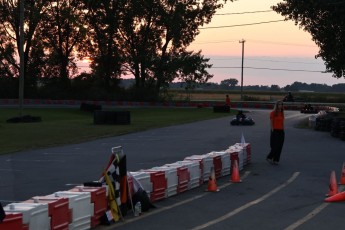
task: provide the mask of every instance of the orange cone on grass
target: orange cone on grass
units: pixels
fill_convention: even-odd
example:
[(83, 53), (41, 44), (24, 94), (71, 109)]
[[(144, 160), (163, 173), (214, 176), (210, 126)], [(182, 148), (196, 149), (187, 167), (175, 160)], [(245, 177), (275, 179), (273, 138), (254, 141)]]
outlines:
[(335, 171), (332, 171), (331, 173), (329, 185), (329, 190), (328, 194), (325, 195), (327, 196), (333, 196), (338, 193), (338, 189), (336, 179)]
[(338, 202), (345, 201), (345, 192), (341, 192), (339, 193), (338, 193), (325, 199), (326, 202)]
[(343, 163), (342, 168), (340, 179), (340, 183), (338, 184), (342, 185), (345, 185), (345, 163)]
[(232, 170), (231, 176), (231, 180), (229, 180), (233, 183), (237, 183), (242, 182), (240, 179), (239, 169), (238, 164), (236, 159), (234, 162), (234, 164)]
[(217, 187), (215, 173), (213, 166), (211, 169), (211, 172), (208, 183), (208, 187), (206, 191), (211, 192), (217, 192), (220, 190)]

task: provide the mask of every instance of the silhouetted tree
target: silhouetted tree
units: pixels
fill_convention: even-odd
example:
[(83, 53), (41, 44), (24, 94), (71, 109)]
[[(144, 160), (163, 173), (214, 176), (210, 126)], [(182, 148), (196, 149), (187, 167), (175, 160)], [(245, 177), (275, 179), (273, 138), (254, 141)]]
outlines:
[(229, 87), (234, 87), (238, 84), (238, 80), (233, 78), (229, 78), (231, 79), (226, 79), (221, 81), (220, 84), (221, 85), (225, 85)]
[(56, 0), (54, 1), (49, 1), (46, 11), (43, 16), (44, 22), (38, 29), (43, 39), (45, 52), (48, 57), (48, 69), (50, 73), (50, 77), (59, 77), (64, 84), (63, 85), (69, 84), (69, 77), (77, 73), (76, 59), (76, 50), (77, 46), (82, 44), (86, 35), (87, 29), (84, 25), (86, 11), (85, 10), (86, 7), (83, 0)]
[(120, 47), (120, 43), (123, 42), (119, 28), (122, 21), (123, 23), (123, 13), (126, 1), (114, 0), (105, 0), (101, 1), (97, 0), (89, 0), (87, 5), (89, 10), (86, 22), (88, 26), (88, 38), (79, 49), (82, 56), (90, 57), (92, 73), (98, 80), (102, 84), (107, 88), (113, 86), (117, 86), (122, 75), (125, 71), (123, 68), (123, 53)]
[[(165, 87), (176, 78), (182, 78), (187, 77), (187, 82), (194, 73), (194, 81), (206, 82), (211, 76), (205, 70), (211, 66), (206, 64), (208, 60), (203, 58), (199, 52), (195, 53), (189, 52), (186, 49), (199, 33), (199, 27), (210, 22), (217, 9), (224, 6), (217, 1), (204, 0), (200, 1), (194, 0), (189, 1), (171, 0), (128, 0), (123, 13), (123, 22), (120, 29), (123, 40), (119, 44), (125, 58), (127, 70), (134, 75), (136, 83), (136, 90), (146, 89), (150, 89), (152, 94), (158, 95), (160, 89)], [(192, 67), (196, 72), (186, 73), (189, 65), (195, 66), (200, 65), (198, 68)], [(180, 61), (185, 59), (188, 58), (188, 61)], [(183, 75), (178, 76), (178, 72)]]
[(320, 48), (319, 53), (315, 56), (316, 58), (321, 57), (325, 62), (327, 72), (333, 72), (333, 77), (338, 78), (345, 77), (345, 20), (344, 13), (345, 1), (331, 0), (326, 1), (322, 0), (286, 0), (283, 2), (279, 3), (271, 8), (278, 13), (284, 16), (286, 20), (292, 20), (303, 29), (311, 34), (313, 40)]
[[(46, 7), (49, 2), (45, 0), (38, 0), (36, 1), (24, 1), (24, 61), (25, 91), (31, 90), (35, 90), (37, 83), (37, 79), (43, 75), (44, 67), (46, 65), (45, 61), (45, 57), (42, 44), (42, 37), (37, 32), (37, 28), (42, 25), (42, 17), (46, 9)], [(19, 77), (19, 57), (18, 59), (20, 34), (19, 28), (20, 24), (19, 19), (20, 12), (19, 1), (0, 1), (0, 71), (2, 76), (13, 77)]]

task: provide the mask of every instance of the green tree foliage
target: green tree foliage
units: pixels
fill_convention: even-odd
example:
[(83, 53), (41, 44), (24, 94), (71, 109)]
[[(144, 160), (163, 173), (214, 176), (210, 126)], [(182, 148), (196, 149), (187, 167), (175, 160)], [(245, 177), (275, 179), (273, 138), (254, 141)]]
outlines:
[(319, 53), (315, 56), (316, 58), (321, 57), (325, 62), (327, 72), (333, 72), (333, 77), (338, 78), (345, 77), (345, 16), (344, 18), (345, 10), (345, 2), (337, 0), (284, 0), (284, 2), (279, 3), (275, 6), (271, 6), (273, 10), (285, 17), (286, 20), (292, 20), (303, 29), (311, 34), (313, 40), (320, 48)]
[(225, 86), (230, 87), (234, 88), (238, 83), (238, 80), (234, 78), (228, 78), (230, 79), (226, 79), (220, 82), (221, 85), (227, 85)]
[(119, 80), (124, 72), (122, 68), (123, 64), (122, 53), (120, 46), (121, 38), (118, 24), (122, 22), (123, 12), (126, 2), (122, 0), (105, 0), (101, 1), (97, 0), (90, 0), (87, 5), (89, 10), (86, 20), (88, 27), (87, 41), (84, 42), (83, 46), (80, 46), (79, 52), (84, 56), (89, 57), (91, 61), (92, 74), (98, 79), (99, 84), (108, 87), (118, 84)]
[(199, 33), (199, 27), (210, 22), (217, 9), (221, 8), (223, 5), (216, 0), (204, 0), (200, 1), (194, 0), (185, 1), (175, 0), (128, 0), (123, 13), (123, 22), (120, 26), (121, 36), (120, 48), (126, 61), (126, 70), (134, 75), (137, 89), (152, 89), (151, 93), (157, 95), (160, 89), (177, 78), (183, 79), (187, 81), (203, 82), (208, 80), (212, 76), (207, 73), (206, 69), (211, 66), (206, 64), (208, 60), (203, 58), (199, 52), (195, 53), (187, 51), (187, 48)]
[[(25, 45), (24, 52), (24, 64), (25, 87), (26, 91), (34, 89), (37, 84), (37, 78), (41, 75), (44, 68), (44, 61), (43, 48), (40, 41), (40, 36), (36, 34), (36, 29), (40, 24), (42, 17), (42, 11), (44, 13), (47, 1), (43, 0), (39, 0), (35, 1), (24, 1), (24, 21), (25, 25), (24, 30), (24, 41)], [(19, 73), (19, 60), (18, 56), (19, 50), (18, 51), (20, 37), (19, 28), (19, 5), (17, 0), (0, 0), (0, 71), (2, 76), (11, 77), (18, 77)]]
[(277, 85), (271, 85), (270, 90), (273, 91), (280, 91), (281, 90), (279, 86)]
[[(144, 97), (154, 100), (158, 98), (160, 91), (167, 88), (172, 81), (179, 80), (184, 81), (191, 87), (196, 83), (205, 83), (213, 76), (206, 71), (211, 66), (200, 52), (188, 51), (187, 48), (199, 33), (200, 27), (210, 22), (217, 9), (221, 8), (227, 0), (190, 0), (186, 1), (176, 0), (108, 0), (101, 1), (93, 0), (26, 0), (24, 8), (25, 48), (24, 60), (25, 78), (25, 87), (34, 89), (30, 95), (42, 93), (45, 86), (45, 92), (59, 92), (58, 87), (63, 87), (64, 92), (70, 89), (58, 83), (68, 83), (69, 87), (72, 79), (77, 73), (76, 60), (85, 57), (89, 57), (91, 61), (92, 77), (81, 77), (78, 82), (86, 80), (106, 89), (116, 90), (121, 78), (126, 75), (133, 75), (135, 79), (134, 91), (138, 98)], [(12, 77), (18, 77), (19, 71), (18, 55), (19, 39), (19, 0), (0, 0), (0, 72), (3, 76)]]
[(86, 7), (81, 0), (58, 0), (56, 1), (49, 1), (45, 12), (43, 15), (42, 25), (37, 28), (38, 32), (41, 36), (45, 52), (48, 58), (48, 67), (50, 75), (49, 77), (60, 77), (63, 81), (68, 82), (69, 77), (77, 72), (76, 59), (76, 46), (82, 46), (87, 30), (84, 26), (85, 18), (85, 9)]

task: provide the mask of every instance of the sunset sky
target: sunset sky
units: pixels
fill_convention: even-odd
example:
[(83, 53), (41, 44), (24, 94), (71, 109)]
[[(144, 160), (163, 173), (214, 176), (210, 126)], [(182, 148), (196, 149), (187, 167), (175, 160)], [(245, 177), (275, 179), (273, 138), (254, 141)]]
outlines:
[(239, 0), (234, 2), (227, 2), (225, 6), (215, 14), (210, 24), (205, 25), (189, 49), (195, 51), (202, 50), (202, 54), (207, 58), (211, 58), (210, 62), (214, 66), (208, 71), (215, 76), (209, 81), (218, 83), (224, 79), (235, 78), (241, 82), (242, 45), (239, 41), (244, 39), (244, 62), (243, 85), (278, 85), (282, 87), (297, 81), (310, 84), (315, 83), (331, 85), (341, 83), (345, 83), (345, 79), (334, 79), (331, 74), (320, 73), (326, 69), (321, 58), (315, 60), (314, 56), (318, 53), (318, 48), (312, 40), (310, 34), (302, 30), (291, 21), (283, 21), (283, 17), (270, 9), (270, 6), (275, 5), (282, 1), (278, 0)]

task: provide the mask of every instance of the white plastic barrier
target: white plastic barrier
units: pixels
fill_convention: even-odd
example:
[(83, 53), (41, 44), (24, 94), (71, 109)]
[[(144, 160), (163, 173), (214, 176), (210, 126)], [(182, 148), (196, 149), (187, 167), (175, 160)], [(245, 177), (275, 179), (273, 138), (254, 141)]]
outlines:
[(153, 190), (152, 182), (151, 181), (150, 174), (147, 172), (143, 171), (140, 171), (136, 172), (130, 172), (129, 174), (135, 178), (140, 184), (142, 187), (146, 192), (149, 198)]
[(251, 163), (251, 144), (249, 143), (236, 143), (235, 146), (239, 146), (243, 148), (243, 162), (244, 166)]
[(230, 175), (230, 171), (231, 163), (230, 156), (229, 152), (223, 151), (214, 151), (208, 154), (211, 155), (217, 155), (221, 157), (222, 164), (221, 173), (222, 176)]
[(170, 197), (177, 194), (178, 179), (177, 174), (177, 169), (173, 167), (163, 166), (159, 166), (161, 167), (154, 167), (146, 171), (162, 171), (165, 173), (165, 177), (167, 180), (167, 186), (166, 193), (166, 197)]
[(176, 170), (177, 177), (178, 181), (177, 186), (177, 193), (179, 193), (187, 191), (189, 188), (190, 174), (187, 166), (185, 165), (184, 165), (174, 163), (163, 165), (165, 166), (173, 168)]
[(240, 145), (232, 145), (234, 146), (230, 146), (227, 150), (224, 150), (229, 153), (231, 158), (231, 154), (237, 152), (238, 154), (239, 161), (238, 164), (239, 170), (243, 170), (244, 164), (244, 150), (243, 150), (244, 148)]
[(210, 156), (206, 154), (202, 155), (193, 155), (189, 157), (186, 157), (185, 160), (200, 161), (201, 161), (202, 167), (202, 183), (207, 182), (210, 176), (211, 170), (211, 169), (213, 166), (213, 158)]
[(190, 189), (195, 188), (200, 186), (200, 182), (201, 170), (199, 164), (199, 162), (195, 161), (186, 160), (182, 161), (178, 161), (174, 163), (170, 164), (167, 164), (168, 166), (172, 165), (182, 165), (187, 167), (189, 172), (189, 176), (190, 176), (188, 184), (188, 189)]
[(29, 230), (50, 229), (50, 219), (48, 209), (48, 204), (38, 203), (11, 203), (4, 207), (4, 211), (10, 213), (22, 213), (23, 217), (23, 224), (27, 225), (29, 226)]
[(88, 192), (79, 192), (63, 191), (59, 191), (51, 195), (51, 196), (60, 197), (64, 197), (69, 199), (69, 208), (71, 209), (72, 213), (72, 222), (69, 226), (69, 230), (83, 230), (90, 229), (91, 227), (91, 218), (93, 215), (94, 209), (94, 205), (91, 201), (91, 194)]

